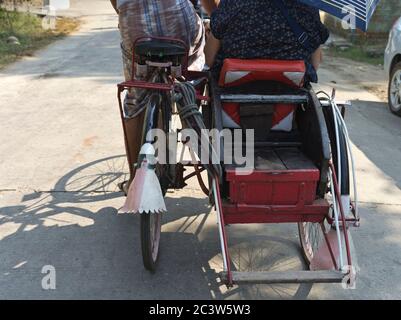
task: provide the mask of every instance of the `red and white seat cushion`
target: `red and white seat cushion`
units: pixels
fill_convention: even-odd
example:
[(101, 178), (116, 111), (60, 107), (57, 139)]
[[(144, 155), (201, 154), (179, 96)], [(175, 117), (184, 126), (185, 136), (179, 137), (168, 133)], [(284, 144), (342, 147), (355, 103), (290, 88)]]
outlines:
[[(241, 85), (246, 83), (263, 80), (280, 82), (294, 88), (298, 88), (303, 87), (306, 69), (304, 61), (295, 61), (273, 60), (260, 59), (256, 60), (230, 59), (225, 59), (220, 75), (219, 86), (224, 87), (232, 87)], [(292, 124), (295, 108), (293, 104), (277, 104), (275, 108), (271, 130), (292, 131)], [(223, 103), (223, 126), (227, 128), (240, 128), (239, 103)]]

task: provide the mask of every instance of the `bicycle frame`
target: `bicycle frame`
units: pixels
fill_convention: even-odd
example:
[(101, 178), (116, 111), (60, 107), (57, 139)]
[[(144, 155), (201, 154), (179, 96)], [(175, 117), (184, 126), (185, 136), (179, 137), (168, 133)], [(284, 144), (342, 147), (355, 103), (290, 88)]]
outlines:
[[(143, 81), (135, 79), (134, 76), (136, 71), (135, 66), (135, 48), (138, 43), (146, 41), (157, 40), (176, 43), (181, 45), (185, 48), (186, 52), (183, 58), (182, 73), (185, 78), (189, 80), (207, 77), (206, 73), (198, 71), (194, 71), (188, 70), (189, 52), (188, 46), (182, 40), (169, 37), (141, 37), (135, 40), (133, 47), (132, 62), (132, 77), (129, 81), (125, 81), (119, 84), (118, 85), (118, 95), (119, 101), (121, 100), (120, 96), (123, 91), (127, 89), (134, 88), (153, 90), (169, 91), (173, 93), (174, 87), (173, 79), (170, 79), (169, 83), (156, 83), (147, 81)], [(196, 95), (198, 100), (208, 100), (208, 97), (200, 95)]]

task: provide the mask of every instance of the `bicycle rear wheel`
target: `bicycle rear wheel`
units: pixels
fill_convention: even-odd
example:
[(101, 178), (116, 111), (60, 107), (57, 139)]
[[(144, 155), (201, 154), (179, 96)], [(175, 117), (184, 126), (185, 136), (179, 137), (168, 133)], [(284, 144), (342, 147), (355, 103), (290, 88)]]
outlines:
[(326, 219), (321, 223), (302, 222), (298, 223), (298, 230), (302, 253), (305, 260), (309, 268), (317, 252), (326, 240), (325, 239), (325, 234), (330, 230), (331, 226), (328, 224)]

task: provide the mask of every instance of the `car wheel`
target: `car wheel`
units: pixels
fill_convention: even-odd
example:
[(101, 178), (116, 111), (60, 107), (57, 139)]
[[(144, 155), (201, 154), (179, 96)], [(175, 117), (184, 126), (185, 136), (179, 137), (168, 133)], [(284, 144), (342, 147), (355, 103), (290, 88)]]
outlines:
[(390, 79), (388, 91), (388, 95), (389, 107), (391, 111), (395, 114), (399, 116), (401, 116), (401, 62), (399, 62), (392, 68), (390, 76)]

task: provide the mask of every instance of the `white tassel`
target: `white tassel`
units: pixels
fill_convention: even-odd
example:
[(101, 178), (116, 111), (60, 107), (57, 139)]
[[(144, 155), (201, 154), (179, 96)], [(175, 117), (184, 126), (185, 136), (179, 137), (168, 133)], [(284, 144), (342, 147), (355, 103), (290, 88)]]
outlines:
[(154, 158), (155, 151), (153, 147), (150, 143), (146, 143), (141, 147), (140, 155), (144, 155), (142, 162), (136, 171), (134, 179), (129, 188), (124, 206), (118, 211), (121, 213), (158, 213), (167, 212), (160, 184), (154, 169), (150, 160)]

